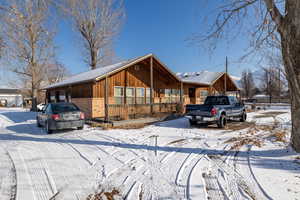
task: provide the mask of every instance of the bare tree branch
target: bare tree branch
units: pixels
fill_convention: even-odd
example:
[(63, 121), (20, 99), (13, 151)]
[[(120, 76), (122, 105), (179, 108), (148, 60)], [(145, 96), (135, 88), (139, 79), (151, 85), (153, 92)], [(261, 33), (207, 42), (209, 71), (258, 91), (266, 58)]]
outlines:
[(89, 63), (91, 69), (95, 69), (103, 64), (103, 59), (110, 56), (113, 56), (113, 54), (108, 54), (112, 49), (113, 42), (119, 32), (124, 19), (125, 14), (124, 10), (123, 1), (113, 0), (64, 0), (57, 4), (60, 9), (68, 16), (72, 19), (75, 28), (81, 35), (84, 42), (84, 47), (88, 56), (87, 62)]

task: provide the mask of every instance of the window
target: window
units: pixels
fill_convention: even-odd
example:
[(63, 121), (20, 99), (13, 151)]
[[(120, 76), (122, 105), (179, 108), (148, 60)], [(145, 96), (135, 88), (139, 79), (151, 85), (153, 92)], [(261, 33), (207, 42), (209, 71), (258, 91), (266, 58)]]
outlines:
[(168, 102), (174, 103), (179, 102), (180, 90), (178, 89), (172, 89), (171, 92), (171, 100)]
[(133, 104), (135, 103), (134, 98), (135, 100), (134, 96), (135, 98), (135, 88), (127, 87), (126, 90), (126, 103), (129, 104)]
[(165, 97), (170, 97), (171, 95), (171, 89), (165, 89)]
[(150, 104), (150, 91), (151, 89), (150, 88), (146, 88), (146, 103), (149, 104)]
[(124, 95), (124, 88), (119, 86), (115, 86), (117, 87), (114, 87), (114, 96), (117, 97), (123, 97)]
[(115, 104), (123, 104), (124, 88), (119, 86), (115, 86), (114, 89), (114, 94)]
[(145, 89), (143, 88), (136, 88), (136, 103), (139, 104), (144, 104), (145, 100)]
[(208, 96), (208, 91), (206, 90), (201, 90), (200, 93), (200, 97), (204, 97)]
[(62, 104), (53, 104), (52, 107), (53, 113), (71, 112), (75, 111), (79, 111), (79, 109), (75, 104), (69, 103), (62, 103), (64, 104), (60, 103)]

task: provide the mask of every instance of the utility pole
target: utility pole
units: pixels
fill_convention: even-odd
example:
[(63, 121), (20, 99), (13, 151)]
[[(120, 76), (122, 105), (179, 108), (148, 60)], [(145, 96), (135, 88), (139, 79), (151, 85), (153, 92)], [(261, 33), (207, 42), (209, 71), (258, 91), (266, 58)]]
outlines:
[(224, 95), (226, 95), (227, 87), (227, 80), (228, 66), (228, 60), (226, 55), (225, 71), (225, 78), (224, 76), (225, 84), (224, 88), (225, 86), (224, 91)]

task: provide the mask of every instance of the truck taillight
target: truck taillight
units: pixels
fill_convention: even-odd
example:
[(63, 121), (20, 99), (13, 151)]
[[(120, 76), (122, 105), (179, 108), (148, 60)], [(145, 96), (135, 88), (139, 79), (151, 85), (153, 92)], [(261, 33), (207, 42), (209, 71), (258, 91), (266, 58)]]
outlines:
[(85, 119), (85, 116), (83, 112), (81, 112), (80, 115), (80, 119), (83, 119), (81, 120)]
[(52, 114), (52, 116), (51, 116), (53, 120), (59, 120), (60, 118), (59, 114)]
[(211, 112), (211, 116), (212, 114), (213, 116), (217, 114), (217, 109), (216, 108), (212, 108)]

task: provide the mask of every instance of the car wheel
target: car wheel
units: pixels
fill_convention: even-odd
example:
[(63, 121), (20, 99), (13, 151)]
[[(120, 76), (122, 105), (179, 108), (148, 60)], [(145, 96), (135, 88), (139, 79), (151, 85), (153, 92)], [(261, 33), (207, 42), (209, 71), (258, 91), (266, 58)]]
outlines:
[(247, 118), (247, 115), (244, 111), (240, 119), (240, 122), (245, 122)]
[(218, 122), (217, 121), (218, 128), (224, 128), (226, 126), (227, 122), (226, 116), (223, 114), (222, 114)]
[(53, 131), (49, 129), (49, 125), (47, 121), (45, 125), (46, 132), (47, 134), (51, 134), (52, 132)]
[(191, 126), (196, 125), (197, 125), (197, 121), (189, 120), (189, 122)]
[(81, 127), (76, 128), (79, 130), (81, 130), (83, 129), (83, 126)]
[(36, 118), (36, 121), (37, 127), (41, 127), (41, 125), (38, 118)]

